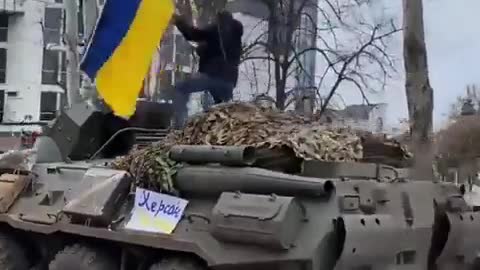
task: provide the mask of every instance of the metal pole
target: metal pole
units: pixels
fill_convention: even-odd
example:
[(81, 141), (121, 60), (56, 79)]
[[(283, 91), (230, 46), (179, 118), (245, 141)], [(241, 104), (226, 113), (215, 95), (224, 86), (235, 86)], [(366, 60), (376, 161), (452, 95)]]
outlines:
[(80, 93), (80, 80), (79, 61), (78, 48), (77, 50), (78, 42), (78, 9), (77, 0), (65, 0), (66, 22), (66, 30), (67, 54), (67, 96), (68, 106), (70, 107), (74, 104), (82, 102), (82, 99)]
[(84, 37), (87, 42), (92, 35), (99, 15), (99, 12), (96, 0), (83, 0), (83, 13), (84, 33)]
[[(82, 0), (83, 16), (83, 23), (85, 47), (86, 48), (95, 28), (97, 20), (99, 16), (99, 8), (96, 0)], [(91, 104), (99, 104), (100, 102), (98, 94), (96, 90), (95, 85), (91, 80), (84, 76), (82, 83), (82, 90), (81, 94), (83, 98), (87, 102)]]

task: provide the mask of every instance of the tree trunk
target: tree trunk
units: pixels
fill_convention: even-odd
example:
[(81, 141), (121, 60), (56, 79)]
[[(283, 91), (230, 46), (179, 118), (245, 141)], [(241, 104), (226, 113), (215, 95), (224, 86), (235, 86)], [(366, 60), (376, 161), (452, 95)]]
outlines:
[(286, 98), (285, 87), (286, 89), (286, 79), (282, 77), (282, 72), (280, 62), (279, 64), (276, 60), (275, 67), (275, 73), (276, 93), (276, 107), (280, 110), (284, 110)]
[(300, 24), (301, 13), (308, 0), (299, 1), (285, 0), (278, 0), (274, 1), (266, 2), (270, 12), (268, 27), (268, 50), (273, 56), (275, 64), (276, 101), (277, 109), (284, 110), (285, 108), (287, 98), (286, 91), (286, 86), (290, 69), (291, 69), (290, 57), (295, 50), (294, 35)]
[(433, 175), (432, 170), (433, 153), (430, 139), (432, 131), (433, 95), (433, 90), (430, 85), (428, 74), (427, 52), (425, 42), (423, 15), (423, 6), (421, 0), (403, 0), (404, 8), (404, 61), (406, 77), (406, 91), (410, 124), (411, 128), (411, 133), (415, 157), (415, 171), (414, 175), (416, 179), (432, 179)]

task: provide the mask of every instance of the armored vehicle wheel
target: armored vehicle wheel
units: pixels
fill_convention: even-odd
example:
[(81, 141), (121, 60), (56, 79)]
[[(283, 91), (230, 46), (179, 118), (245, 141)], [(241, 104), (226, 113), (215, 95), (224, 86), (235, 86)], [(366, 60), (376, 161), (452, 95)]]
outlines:
[(75, 245), (66, 247), (65, 249), (61, 251), (56, 255), (54, 260), (49, 264), (49, 270), (116, 270), (119, 268), (115, 262), (114, 258), (113, 258), (104, 252), (96, 249), (77, 244)]
[(201, 265), (201, 264), (194, 260), (190, 258), (186, 257), (168, 257), (163, 259), (160, 262), (153, 265), (148, 269), (151, 270), (207, 270), (207, 268)]
[(27, 256), (25, 252), (21, 246), (14, 239), (3, 233), (0, 233), (0, 269), (11, 270), (28, 270), (29, 266)]

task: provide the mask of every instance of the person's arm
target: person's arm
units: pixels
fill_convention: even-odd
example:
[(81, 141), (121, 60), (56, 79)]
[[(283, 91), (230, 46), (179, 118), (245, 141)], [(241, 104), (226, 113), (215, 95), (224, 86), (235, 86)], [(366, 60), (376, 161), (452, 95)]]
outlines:
[(212, 26), (208, 26), (208, 27), (204, 29), (200, 29), (196, 27), (190, 25), (186, 22), (179, 16), (175, 16), (174, 18), (174, 22), (179, 31), (180, 31), (185, 38), (185, 39), (189, 41), (193, 41), (197, 42), (206, 41), (210, 39), (212, 35)]

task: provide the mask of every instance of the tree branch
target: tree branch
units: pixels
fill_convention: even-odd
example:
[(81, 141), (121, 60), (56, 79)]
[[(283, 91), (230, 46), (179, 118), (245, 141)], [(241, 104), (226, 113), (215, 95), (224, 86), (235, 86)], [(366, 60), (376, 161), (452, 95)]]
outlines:
[[(373, 30), (370, 39), (366, 43), (362, 45), (358, 51), (354, 53), (349, 57), (347, 59), (343, 64), (341, 69), (337, 75), (337, 78), (326, 99), (320, 110), (320, 117), (324, 113), (329, 103), (339, 86), (341, 82), (347, 78), (345, 74), (349, 65), (358, 57), (370, 46), (376, 41), (384, 38), (394, 34), (400, 31), (399, 29), (395, 29), (384, 34), (377, 36), (377, 33), (380, 27), (376, 26)], [(356, 86), (360, 86), (357, 83)], [(363, 90), (362, 95), (364, 96)]]

